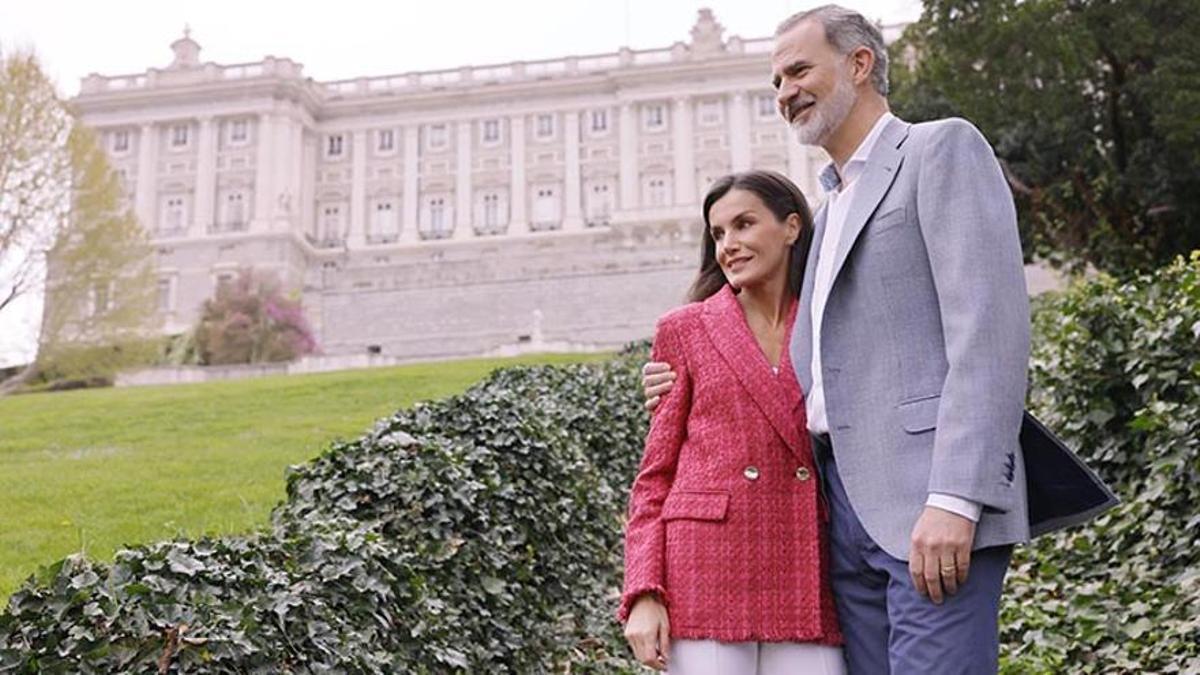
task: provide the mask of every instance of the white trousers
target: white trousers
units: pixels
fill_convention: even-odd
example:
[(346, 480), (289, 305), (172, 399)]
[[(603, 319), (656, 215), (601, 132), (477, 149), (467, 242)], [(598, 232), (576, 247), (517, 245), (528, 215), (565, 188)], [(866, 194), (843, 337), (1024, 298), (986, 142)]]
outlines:
[(846, 675), (846, 667), (841, 648), (810, 643), (736, 642), (722, 642), (710, 640), (672, 640), (670, 647), (667, 672), (671, 675)]

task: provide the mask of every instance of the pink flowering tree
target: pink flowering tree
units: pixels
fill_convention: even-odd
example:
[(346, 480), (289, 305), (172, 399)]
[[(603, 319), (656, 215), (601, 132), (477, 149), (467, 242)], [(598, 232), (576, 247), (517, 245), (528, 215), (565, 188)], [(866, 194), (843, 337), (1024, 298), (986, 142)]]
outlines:
[(287, 297), (276, 274), (242, 269), (235, 279), (218, 284), (216, 297), (206, 301), (195, 334), (195, 344), (200, 362), (207, 365), (237, 364), (288, 361), (317, 351), (317, 346), (298, 297)]

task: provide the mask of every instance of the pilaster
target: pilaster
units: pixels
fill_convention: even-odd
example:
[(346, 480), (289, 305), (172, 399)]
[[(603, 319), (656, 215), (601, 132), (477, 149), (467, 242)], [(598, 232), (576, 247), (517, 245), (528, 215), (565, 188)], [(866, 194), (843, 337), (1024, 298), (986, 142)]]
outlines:
[(400, 241), (404, 243), (416, 243), (420, 241), (418, 226), (419, 208), (420, 201), (419, 190), (419, 127), (414, 124), (404, 127), (403, 142), (404, 172), (402, 197), (403, 213)]
[(274, 145), (275, 141), (274, 124), (274, 115), (270, 113), (262, 113), (259, 118), (257, 133), (257, 150), (255, 166), (254, 203), (254, 210), (250, 229), (256, 231), (266, 231), (270, 229), (269, 224), (273, 214)]
[(789, 131), (786, 136), (787, 156), (787, 163), (789, 176), (805, 195), (811, 197), (813, 194), (812, 189), (815, 182), (811, 174), (811, 164), (809, 158), (809, 150), (804, 146), (800, 145)]
[(696, 175), (694, 145), (692, 101), (688, 96), (676, 97), (673, 103), (673, 144), (675, 205), (690, 206), (696, 202)]
[(525, 127), (525, 115), (515, 115), (510, 118), (511, 168), (510, 191), (509, 199), (510, 205), (510, 220), (508, 228), (508, 233), (525, 233), (530, 231), (526, 206), (527, 202), (527, 193), (525, 165), (526, 158)]
[(455, 224), (453, 238), (457, 240), (470, 239), (475, 236), (472, 220), (472, 210), (471, 206), (472, 192), (472, 145), (471, 123), (467, 121), (460, 121), (456, 123), (457, 132), (456, 147)]
[(192, 236), (203, 236), (214, 224), (216, 169), (216, 152), (219, 134), (219, 126), (211, 116), (206, 116), (199, 119), (197, 138), (197, 168), (192, 221), (188, 234)]
[(145, 230), (152, 231), (157, 227), (157, 179), (158, 129), (152, 124), (142, 124), (139, 137), (137, 176), (135, 200), (135, 209), (138, 219)]
[(624, 210), (633, 210), (639, 207), (637, 140), (638, 135), (636, 115), (633, 103), (627, 102), (621, 105), (619, 120), (619, 151), (620, 207)]
[(732, 171), (737, 172), (749, 170), (751, 166), (750, 137), (750, 124), (749, 97), (743, 92), (737, 92), (732, 95), (730, 114), (730, 135), (731, 165)]
[(563, 230), (572, 230), (579, 229), (583, 227), (581, 189), (580, 142), (580, 112), (576, 110), (569, 110), (564, 114), (565, 154), (565, 187), (564, 191), (565, 209), (563, 224)]
[(367, 220), (366, 186), (367, 154), (367, 132), (363, 130), (353, 131), (352, 140), (351, 160), (352, 165), (349, 230), (347, 236), (347, 246), (353, 248), (365, 246), (365, 236)]

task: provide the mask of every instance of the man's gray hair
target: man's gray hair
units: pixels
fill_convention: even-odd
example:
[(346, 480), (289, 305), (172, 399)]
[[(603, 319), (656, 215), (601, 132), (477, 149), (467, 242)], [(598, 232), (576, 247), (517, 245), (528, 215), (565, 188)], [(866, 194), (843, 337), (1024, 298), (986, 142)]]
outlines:
[(889, 57), (882, 35), (878, 27), (866, 19), (859, 13), (840, 6), (831, 4), (800, 12), (793, 15), (781, 22), (775, 32), (776, 39), (790, 30), (798, 24), (807, 20), (815, 20), (820, 22), (824, 28), (827, 41), (839, 52), (847, 55), (861, 47), (865, 47), (871, 51), (874, 56), (874, 64), (870, 75), (872, 85), (877, 92), (884, 96), (888, 95), (888, 69)]

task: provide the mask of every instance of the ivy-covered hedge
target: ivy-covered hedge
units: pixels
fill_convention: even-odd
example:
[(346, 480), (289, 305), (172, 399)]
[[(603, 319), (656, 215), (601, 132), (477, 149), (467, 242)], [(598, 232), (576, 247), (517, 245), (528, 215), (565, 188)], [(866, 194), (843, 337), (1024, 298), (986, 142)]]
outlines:
[(1099, 471), (1124, 502), (1090, 526), (1038, 539), (1032, 547), (1018, 548), (1014, 568), (1008, 578), (1001, 623), (1006, 673), (1200, 673), (1200, 251), (1157, 272), (1122, 284), (1106, 275), (1043, 303), (1036, 312), (1031, 394), (1034, 409)]
[[(620, 578), (622, 514), (647, 423), (640, 406), (638, 367), (647, 356), (643, 346), (604, 364), (500, 370), (461, 396), (399, 412), (353, 442), (341, 443), (289, 476), (287, 501), (276, 509), (270, 529), (253, 536), (163, 543), (121, 551), (110, 565), (73, 557), (51, 566), (15, 594), (0, 619), (0, 673), (114, 673), (118, 672), (291, 673), (351, 672), (638, 673), (612, 619)], [(1123, 505), (1090, 526), (1043, 538), (1018, 551), (1003, 606), (1003, 669), (1009, 673), (1108, 672), (1200, 672), (1200, 553), (1195, 541), (1200, 516), (1200, 265), (1200, 255), (1124, 285), (1103, 277), (1042, 303), (1037, 314), (1032, 396), (1035, 409), (1097, 468), (1123, 497)]]
[(623, 672), (633, 669), (612, 616), (620, 575), (622, 517), (628, 484), (639, 460), (646, 419), (639, 402), (637, 367), (647, 356), (644, 347), (605, 364), (501, 370), (461, 396), (399, 412), (356, 441), (334, 445), (325, 455), (289, 475), (287, 501), (275, 510), (271, 530), (251, 537), (161, 543), (120, 552), (110, 565), (73, 557), (53, 565), (15, 594), (0, 621), (0, 672), (91, 673), (144, 672), (265, 673), (291, 672), (440, 673)]

